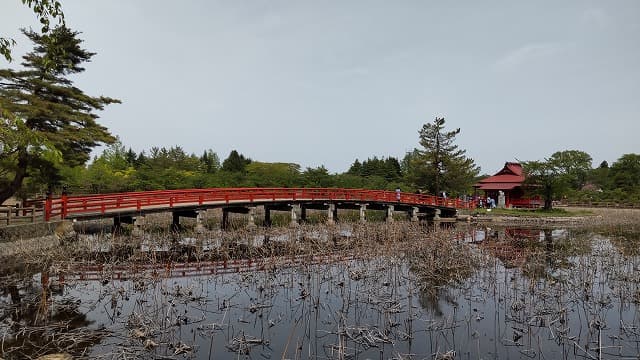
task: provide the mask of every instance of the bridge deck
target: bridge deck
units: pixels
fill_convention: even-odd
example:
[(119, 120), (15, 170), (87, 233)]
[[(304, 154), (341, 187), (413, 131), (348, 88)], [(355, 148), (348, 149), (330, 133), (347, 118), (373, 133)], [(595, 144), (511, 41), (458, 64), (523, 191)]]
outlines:
[(58, 218), (69, 219), (90, 219), (168, 211), (192, 210), (236, 206), (245, 206), (295, 204), (352, 204), (367, 204), (371, 208), (393, 205), (399, 210), (417, 207), (421, 210), (436, 209), (455, 213), (456, 209), (470, 208), (474, 204), (456, 199), (451, 200), (433, 196), (407, 193), (397, 193), (390, 191), (354, 189), (296, 188), (215, 188), (210, 189), (168, 190), (80, 196), (64, 196), (47, 200), (45, 207), (46, 219)]

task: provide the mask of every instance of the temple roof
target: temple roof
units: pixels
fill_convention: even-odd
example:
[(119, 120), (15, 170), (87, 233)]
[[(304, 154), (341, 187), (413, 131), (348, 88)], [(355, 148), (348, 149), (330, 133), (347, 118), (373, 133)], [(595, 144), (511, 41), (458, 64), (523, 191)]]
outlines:
[(504, 168), (494, 175), (481, 180), (473, 186), (483, 190), (509, 190), (522, 185), (525, 179), (522, 167), (519, 163), (506, 162)]

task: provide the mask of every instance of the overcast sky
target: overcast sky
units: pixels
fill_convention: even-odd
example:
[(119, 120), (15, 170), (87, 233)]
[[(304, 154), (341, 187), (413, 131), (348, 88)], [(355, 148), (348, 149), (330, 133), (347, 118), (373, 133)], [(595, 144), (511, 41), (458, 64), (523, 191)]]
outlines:
[[(203, 1), (62, 0), (68, 27), (81, 32), (87, 49), (98, 53), (75, 83), (88, 94), (116, 97), (124, 102), (102, 111), (100, 121), (127, 146), (139, 151), (155, 146), (180, 146), (199, 155), (210, 147), (223, 159), (234, 149), (257, 161), (299, 163), (303, 168), (324, 165), (331, 172), (345, 172), (354, 160), (385, 156), (403, 157), (406, 152), (418, 146), (418, 130), (437, 116), (445, 116), (448, 129), (462, 128), (456, 142), (487, 174), (497, 172), (507, 160), (540, 160), (559, 150), (583, 150), (592, 156), (596, 167), (603, 159), (611, 163), (626, 153), (640, 153), (640, 1), (275, 1)], [(0, 0), (0, 34), (18, 40), (13, 56), (18, 59), (31, 45), (17, 28), (38, 25), (34, 14), (18, 0)]]

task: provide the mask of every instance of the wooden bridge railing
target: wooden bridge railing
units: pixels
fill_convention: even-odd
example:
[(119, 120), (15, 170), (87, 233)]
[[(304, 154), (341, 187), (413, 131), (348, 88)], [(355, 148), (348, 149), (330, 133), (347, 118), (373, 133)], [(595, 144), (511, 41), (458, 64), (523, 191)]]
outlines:
[(460, 208), (473, 208), (473, 202), (466, 202), (459, 199), (449, 199), (433, 196), (408, 193), (400, 193), (399, 199), (397, 194), (393, 191), (353, 189), (323, 188), (212, 188), (210, 189), (163, 190), (79, 196), (64, 196), (53, 199), (47, 199), (45, 203), (45, 221), (56, 217), (65, 218), (73, 214), (104, 213), (116, 210), (134, 210), (138, 211), (151, 208), (172, 208), (176, 206), (188, 205), (248, 203), (261, 203), (292, 200), (291, 201), (317, 200), (338, 201), (384, 202), (388, 203), (397, 202), (407, 205), (424, 205), (438, 207)]
[(28, 223), (34, 223), (45, 218), (44, 208), (39, 208), (35, 206), (31, 206), (29, 207), (0, 207), (0, 224), (5, 225), (19, 224)]

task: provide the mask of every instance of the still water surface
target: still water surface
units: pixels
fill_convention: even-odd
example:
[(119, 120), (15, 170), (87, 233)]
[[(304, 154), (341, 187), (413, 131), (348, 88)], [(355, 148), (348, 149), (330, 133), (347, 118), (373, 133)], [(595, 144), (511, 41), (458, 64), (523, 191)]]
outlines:
[[(84, 355), (91, 358), (133, 358), (208, 359), (231, 358), (264, 359), (434, 359), (637, 359), (640, 352), (640, 320), (638, 310), (640, 298), (640, 260), (634, 246), (623, 239), (579, 230), (500, 229), (496, 232), (480, 230), (459, 236), (457, 241), (467, 241), (484, 264), (462, 284), (434, 287), (425, 283), (410, 269), (405, 252), (365, 259), (338, 254), (322, 259), (298, 259), (273, 263), (265, 269), (245, 264), (227, 271), (219, 264), (195, 271), (167, 272), (162, 267), (137, 273), (125, 280), (67, 278), (59, 291), (51, 295), (51, 310), (74, 308), (67, 316), (81, 318), (75, 326), (85, 331), (96, 330), (107, 334)], [(9, 293), (0, 298), (5, 306), (12, 301)], [(4, 354), (11, 359), (17, 352)]]

